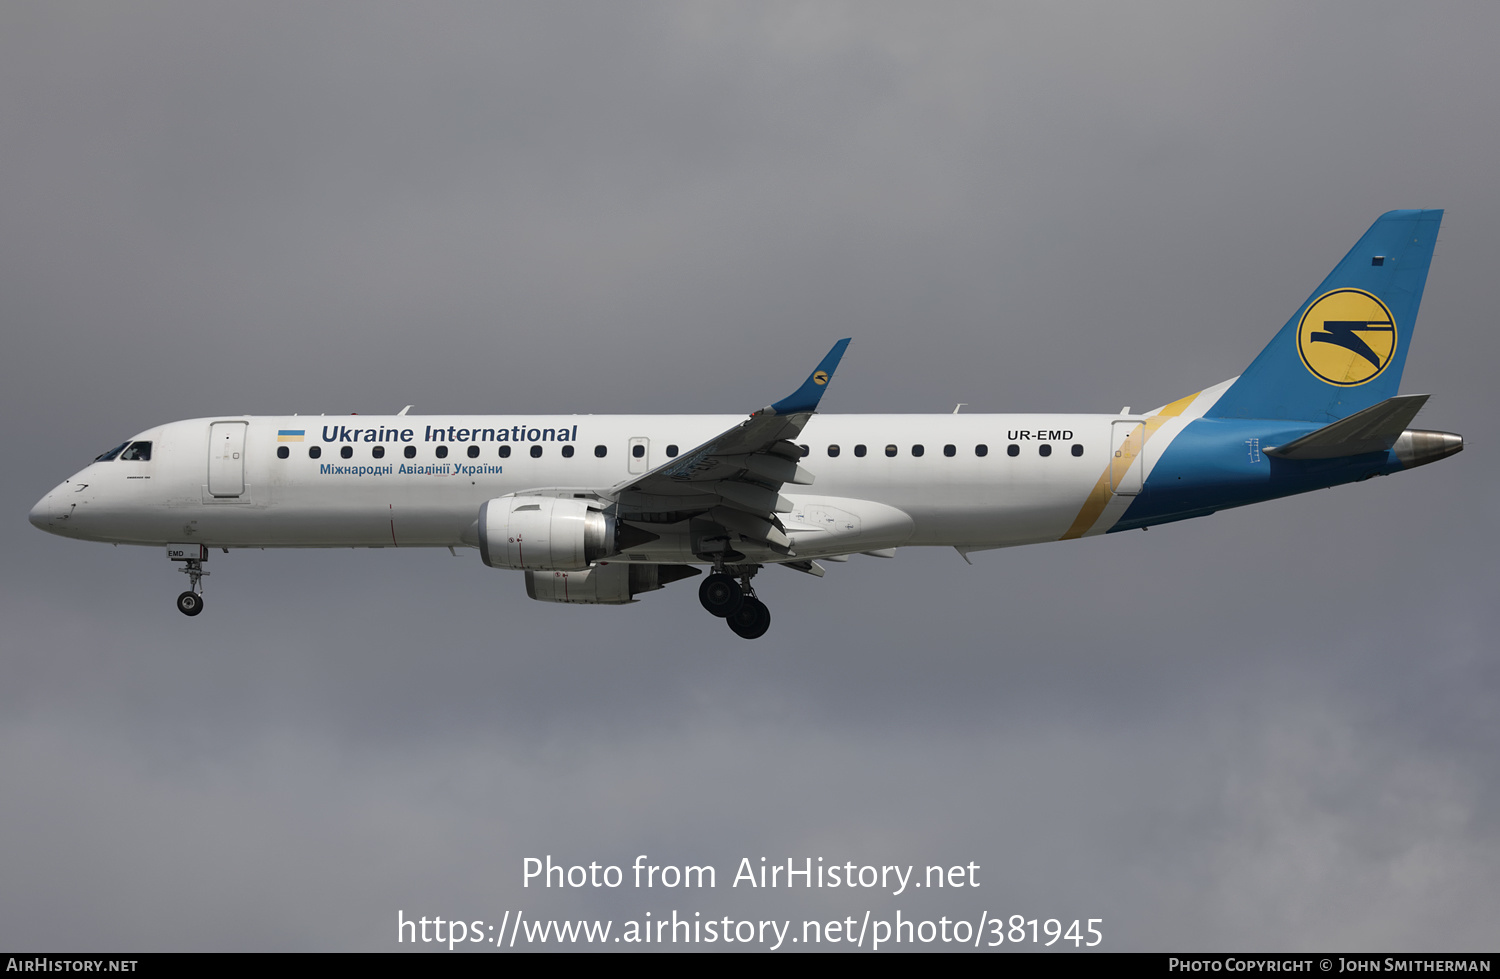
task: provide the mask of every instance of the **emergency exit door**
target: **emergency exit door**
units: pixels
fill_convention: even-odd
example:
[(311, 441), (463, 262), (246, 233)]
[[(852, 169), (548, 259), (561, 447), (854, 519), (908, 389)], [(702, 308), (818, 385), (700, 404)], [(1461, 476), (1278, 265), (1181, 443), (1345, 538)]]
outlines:
[(640, 474), (645, 472), (650, 468), (649, 455), (649, 439), (644, 437), (629, 438), (628, 451), (628, 473), (633, 474)]

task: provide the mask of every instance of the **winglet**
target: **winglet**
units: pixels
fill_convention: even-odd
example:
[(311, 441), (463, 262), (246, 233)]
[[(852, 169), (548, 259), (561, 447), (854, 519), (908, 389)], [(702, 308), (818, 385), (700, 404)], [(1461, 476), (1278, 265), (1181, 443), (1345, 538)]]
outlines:
[(794, 393), (762, 410), (771, 414), (782, 415), (815, 411), (825, 390), (850, 341), (850, 337), (838, 341), (799, 388)]

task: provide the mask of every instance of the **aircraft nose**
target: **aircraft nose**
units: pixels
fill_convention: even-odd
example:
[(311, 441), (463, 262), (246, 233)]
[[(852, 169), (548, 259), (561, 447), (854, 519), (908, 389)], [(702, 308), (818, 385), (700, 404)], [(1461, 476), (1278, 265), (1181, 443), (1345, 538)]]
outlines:
[(28, 515), (29, 522), (39, 529), (52, 533), (57, 533), (61, 522), (65, 519), (69, 508), (61, 505), (58, 488), (47, 494), (32, 507)]

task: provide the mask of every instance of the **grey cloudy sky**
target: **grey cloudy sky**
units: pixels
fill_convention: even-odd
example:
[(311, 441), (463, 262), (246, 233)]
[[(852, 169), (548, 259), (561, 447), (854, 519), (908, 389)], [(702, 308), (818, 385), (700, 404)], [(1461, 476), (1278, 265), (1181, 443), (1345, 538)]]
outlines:
[[(1500, 12), (1493, 4), (107, 4), (0, 5), (0, 395), (12, 451), (0, 492), (0, 947), (81, 950), (394, 950), (396, 912), (497, 921), (506, 910), (571, 917), (860, 915), (1102, 917), (1106, 949), (1492, 949), (1500, 868), (1495, 480), (1494, 275)], [(1434, 394), (1418, 424), (1466, 433), (1464, 454), (1421, 471), (1134, 534), (975, 556), (905, 550), (893, 562), (858, 557), (819, 581), (771, 568), (757, 581), (776, 618), (766, 640), (739, 642), (679, 584), (626, 608), (549, 607), (525, 599), (521, 578), (442, 551), (255, 552), (213, 556), (204, 616), (185, 620), (171, 606), (181, 584), (160, 552), (63, 541), (30, 528), (24, 514), (47, 489), (129, 434), (171, 419), (229, 412), (740, 412), (785, 394), (838, 336), (855, 340), (824, 405), (829, 411), (1101, 411), (1155, 406), (1240, 372), (1378, 214), (1416, 206), (1448, 209), (1402, 390)], [(979, 890), (754, 893), (726, 886), (740, 857), (981, 866)], [(714, 892), (522, 889), (521, 859), (549, 853), (564, 863), (712, 863), (721, 875)]]

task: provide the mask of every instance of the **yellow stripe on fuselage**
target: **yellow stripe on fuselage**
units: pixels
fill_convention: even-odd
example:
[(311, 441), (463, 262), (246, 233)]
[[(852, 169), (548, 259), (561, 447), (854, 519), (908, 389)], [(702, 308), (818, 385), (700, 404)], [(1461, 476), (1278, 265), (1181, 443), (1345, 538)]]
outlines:
[(1139, 439), (1134, 431), (1122, 446), (1122, 455), (1118, 461), (1112, 456), (1071, 526), (1059, 539), (1064, 540), (1081, 538), (1098, 519), (1113, 496), (1110, 479), (1112, 468), (1119, 465), (1121, 473), (1128, 468), (1153, 434), (1171, 419), (1181, 415), (1201, 392), (1196, 392), (1166, 406), (1143, 422)]

